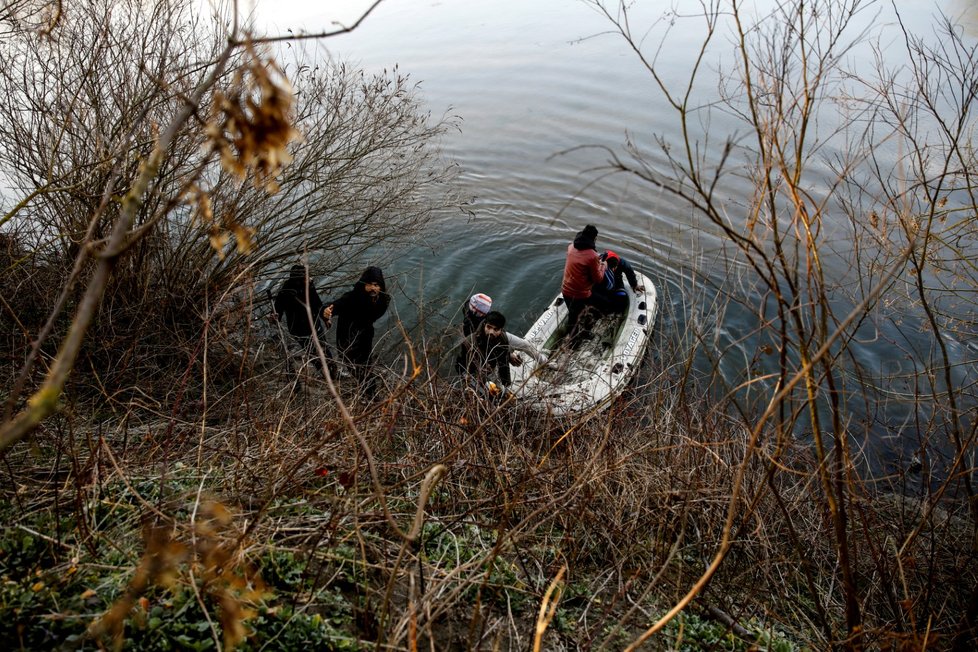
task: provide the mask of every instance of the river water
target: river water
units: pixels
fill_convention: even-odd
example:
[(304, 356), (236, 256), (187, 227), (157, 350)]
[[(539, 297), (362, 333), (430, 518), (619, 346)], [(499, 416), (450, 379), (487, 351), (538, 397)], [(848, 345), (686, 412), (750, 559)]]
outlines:
[[(686, 333), (693, 313), (715, 320), (716, 349), (726, 351), (721, 367), (733, 382), (754, 356), (751, 341), (738, 341), (757, 326), (757, 315), (748, 295), (744, 305), (733, 303), (718, 317), (711, 308), (719, 294), (738, 295), (737, 266), (727, 254), (713, 228), (687, 205), (645, 183), (625, 176), (602, 177), (596, 170), (608, 156), (594, 145), (620, 151), (627, 137), (653, 151), (653, 134), (676, 134), (677, 119), (627, 44), (591, 5), (574, 0), (386, 0), (353, 32), (318, 44), (322, 55), (352, 62), (369, 71), (397, 68), (417, 82), (432, 115), (458, 115), (461, 129), (447, 133), (440, 145), (459, 164), (462, 195), (469, 198), (470, 219), (456, 214), (437, 217), (423, 245), (376, 260), (396, 282), (396, 314), (412, 332), (438, 333), (457, 318), (459, 305), (476, 290), (490, 294), (510, 319), (510, 330), (521, 334), (559, 289), (566, 244), (588, 222), (600, 229), (599, 246), (615, 249), (654, 280), (664, 304), (656, 327), (662, 333)], [(257, 7), (269, 32), (329, 30), (331, 18), (348, 22), (368, 3), (344, 2), (303, 3), (284, 0)], [(683, 85), (702, 36), (701, 21), (678, 18), (656, 65), (670, 87)], [(645, 49), (650, 52), (663, 34), (663, 16), (675, 5), (698, 7), (698, 3), (655, 0), (635, 4), (631, 24), (650, 26)], [(907, 25), (928, 25), (937, 10), (958, 14), (970, 6), (958, 0), (923, 2), (898, 1)], [(889, 459), (909, 457), (917, 443), (892, 432), (892, 417), (875, 446)], [(747, 204), (752, 193), (747, 181), (732, 179), (723, 186), (724, 203), (733, 215)], [(878, 340), (860, 346), (859, 359), (871, 369), (892, 365), (891, 350)], [(718, 141), (744, 126), (716, 111), (709, 122), (694, 127)], [(880, 16), (866, 15), (866, 26), (884, 36), (893, 23), (886, 4)], [(716, 84), (715, 69), (730, 62), (710, 58), (701, 92)]]

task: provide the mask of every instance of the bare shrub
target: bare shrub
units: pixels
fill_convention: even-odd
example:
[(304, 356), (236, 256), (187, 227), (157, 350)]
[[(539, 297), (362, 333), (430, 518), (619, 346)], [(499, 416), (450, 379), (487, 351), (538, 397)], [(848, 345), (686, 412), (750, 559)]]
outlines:
[[(653, 622), (628, 650), (658, 633), (702, 591), (737, 546), (736, 533), (747, 530), (755, 512), (740, 505), (742, 496), (759, 505), (783, 474), (798, 474), (815, 488), (821, 514), (805, 516), (790, 494), (780, 495), (783, 527), (799, 529), (792, 536), (798, 560), (806, 561), (805, 523), (820, 524), (833, 547), (846, 628), (838, 632), (828, 602), (814, 612), (828, 643), (854, 649), (892, 637), (928, 645), (930, 635), (919, 614), (901, 614), (911, 601), (929, 615), (943, 612), (946, 601), (959, 605), (975, 597), (941, 595), (940, 604), (930, 602), (930, 589), (894, 583), (917, 536), (912, 528), (896, 546), (864, 503), (875, 491), (865, 471), (888, 467), (873, 458), (888, 427), (898, 431), (905, 449), (888, 452), (909, 464), (909, 450), (930, 461), (924, 489), (930, 510), (954, 494), (975, 514), (972, 482), (975, 430), (962, 419), (976, 404), (968, 353), (956, 345), (974, 321), (973, 279), (967, 259), (975, 206), (971, 184), (975, 53), (952, 22), (943, 20), (935, 37), (920, 38), (893, 13), (903, 32), (906, 57), (893, 65), (871, 30), (876, 16), (896, 10), (882, 3), (857, 0), (773, 3), (756, 8), (716, 0), (702, 2), (694, 14), (667, 13), (651, 30), (633, 22), (630, 4), (594, 2), (635, 53), (676, 118), (677, 132), (657, 135), (651, 152), (630, 141), (618, 152), (606, 148), (610, 169), (633, 175), (689, 204), (727, 244), (727, 254), (747, 265), (751, 273), (717, 292), (753, 310), (760, 325), (715, 351), (719, 330), (702, 329), (694, 355), (707, 361), (715, 382), (726, 352), (771, 351), (766, 375), (757, 375), (753, 362), (727, 381), (723, 396), (731, 413), (740, 415), (750, 436), (731, 495), (726, 526), (710, 563), (665, 616)], [(704, 35), (701, 47), (690, 62), (686, 84), (670, 85), (658, 57), (677, 24), (694, 25)], [(750, 483), (748, 472), (761, 445), (773, 446), (766, 482)], [(811, 443), (813, 457), (800, 456), (801, 466), (785, 463), (797, 436)], [(817, 604), (825, 594), (826, 580), (806, 571), (808, 598)], [(880, 341), (879, 355), (892, 358), (883, 370), (866, 364), (862, 349)], [(731, 206), (723, 201), (728, 183), (749, 189), (744, 206)], [(719, 110), (735, 128), (720, 134), (712, 116)], [(943, 633), (959, 640), (974, 636), (973, 624)], [(704, 83), (713, 60), (721, 61), (717, 79)], [(927, 530), (928, 510), (922, 511), (916, 527)], [(868, 52), (876, 65), (859, 65)], [(959, 541), (959, 529), (941, 535)], [(944, 561), (931, 556), (927, 563), (943, 567)]]
[[(168, 385), (172, 376), (200, 363), (191, 343), (227, 297), (308, 253), (317, 275), (339, 269), (372, 245), (405, 243), (423, 226), (432, 212), (452, 206), (451, 167), (438, 157), (437, 137), (449, 123), (426, 115), (411, 80), (397, 73), (369, 76), (340, 64), (308, 65), (300, 56), (280, 70), (255, 46), (236, 50), (213, 85), (217, 95), (205, 94), (188, 119), (179, 125), (139, 206), (79, 359), (80, 369), (98, 374), (103, 390), (111, 394)], [(66, 280), (36, 294), (35, 305), (49, 312), (75, 307), (98, 257), (86, 255), (104, 245), (123, 207), (118, 198), (139, 176), (161, 128), (215, 67), (228, 36), (183, 1), (158, 3), (150, 8), (143, 3), (109, 0), (77, 6), (60, 20), (56, 36), (47, 40), (23, 27), (4, 43), (0, 58), (2, 164), (22, 202), (5, 220), (15, 227), (20, 246), (39, 255)], [(285, 122), (275, 144), (269, 116), (280, 111)], [(253, 155), (264, 142), (273, 162)], [(251, 169), (257, 184), (240, 178)], [(65, 288), (62, 308), (56, 291)], [(232, 133), (244, 123), (250, 131)], [(29, 325), (40, 332), (43, 322)]]
[[(140, 409), (95, 437), (50, 433), (40, 441), (66, 452), (53, 469), (35, 468), (25, 447), (8, 453), (12, 468), (3, 487), (13, 515), (7, 522), (32, 529), (38, 515), (55, 512), (72, 525), (50, 534), (62, 564), (70, 564), (68, 550), (83, 551), (81, 569), (113, 551), (97, 543), (108, 536), (130, 551), (129, 570), (113, 582), (139, 581), (138, 518), (141, 513), (181, 533), (194, 533), (194, 505), (215, 499), (233, 512), (235, 526), (221, 536), (221, 551), (266, 591), (248, 598), (247, 610), (291, 609), (295, 616), (330, 618), (333, 636), (394, 646), (525, 649), (538, 635), (543, 649), (620, 648), (685, 592), (687, 583), (708, 563), (724, 532), (731, 487), (740, 474), (744, 483), (733, 549), (708, 586), (685, 612), (688, 631), (666, 627), (657, 640), (666, 646), (684, 637), (691, 645), (708, 646), (709, 636), (741, 636), (739, 645), (824, 647), (844, 621), (835, 545), (827, 536), (819, 484), (810, 475), (811, 454), (801, 441), (776, 449), (762, 444), (748, 457), (749, 433), (717, 407), (682, 399), (680, 367), (651, 367), (647, 387), (634, 387), (604, 414), (581, 420), (554, 420), (523, 405), (490, 405), (432, 375), (389, 377), (391, 396), (377, 404), (350, 402), (350, 414), (364, 441), (358, 441), (321, 380), (281, 387), (279, 379), (238, 393), (234, 417), (203, 424), (156, 418)], [(864, 612), (868, 641), (879, 645), (923, 635), (911, 623), (929, 618), (929, 637), (949, 635), (965, 608), (961, 589), (975, 580), (966, 545), (968, 526), (947, 513), (931, 513), (896, 577), (873, 556), (856, 555), (858, 576), (866, 578)], [(856, 501), (855, 512), (886, 541), (897, 542), (918, 526), (925, 504), (890, 496)], [(235, 579), (186, 575), (177, 564), (172, 579), (194, 603), (193, 582), (209, 610), (209, 596)], [(435, 463), (444, 465), (448, 473), (430, 490), (417, 538), (407, 543), (391, 524), (406, 533), (415, 518), (425, 476)], [(139, 637), (139, 606), (132, 599), (129, 620), (110, 620), (126, 636)], [(904, 596), (938, 585), (946, 590), (901, 612)], [(547, 600), (557, 606), (550, 620), (538, 620), (538, 607)], [(149, 609), (180, 592), (147, 595)], [(15, 494), (27, 481), (44, 488), (29, 496)], [(217, 613), (205, 630), (222, 639)], [(374, 485), (364, 452), (369, 449), (379, 485)], [(768, 463), (776, 453), (783, 473), (772, 474)], [(253, 635), (267, 641), (268, 617)], [(102, 500), (115, 506), (91, 511)]]

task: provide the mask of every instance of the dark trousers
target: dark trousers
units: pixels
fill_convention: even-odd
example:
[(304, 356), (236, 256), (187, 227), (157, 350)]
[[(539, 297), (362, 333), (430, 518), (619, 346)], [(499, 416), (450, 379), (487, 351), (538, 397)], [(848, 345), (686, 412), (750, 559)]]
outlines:
[(599, 307), (603, 315), (616, 314), (624, 313), (628, 309), (629, 301), (627, 294), (614, 291), (610, 292), (593, 292), (592, 296), (598, 296), (603, 305)]
[[(313, 342), (311, 337), (297, 336), (296, 339), (304, 349), (305, 353), (315, 359), (316, 365), (325, 376), (327, 370), (322, 368), (318, 352)], [(317, 334), (319, 342), (323, 350), (330, 376), (335, 380), (337, 377), (337, 367), (330, 347), (327, 343), (323, 334)]]
[(573, 344), (581, 339), (582, 334), (588, 332), (593, 324), (594, 319), (601, 315), (610, 312), (610, 302), (603, 296), (593, 292), (588, 298), (572, 298), (564, 296), (565, 304), (568, 310), (567, 334)]
[(347, 366), (356, 382), (361, 388), (365, 396), (372, 399), (376, 397), (377, 391), (377, 379), (373, 369), (372, 350), (372, 336), (370, 340), (356, 339), (349, 342), (343, 342), (344, 346), (338, 341), (337, 345)]

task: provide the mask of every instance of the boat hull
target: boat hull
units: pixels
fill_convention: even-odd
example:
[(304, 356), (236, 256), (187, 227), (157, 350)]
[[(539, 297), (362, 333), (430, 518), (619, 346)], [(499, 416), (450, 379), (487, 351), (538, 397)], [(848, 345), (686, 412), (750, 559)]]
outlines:
[(529, 329), (523, 338), (549, 356), (548, 362), (542, 365), (527, 359), (521, 366), (511, 366), (512, 388), (522, 400), (561, 416), (603, 410), (624, 390), (636, 373), (647, 349), (658, 306), (657, 291), (648, 278), (637, 272), (639, 284), (645, 289), (635, 294), (628, 289), (629, 306), (623, 316), (604, 317), (595, 324), (593, 339), (574, 349), (567, 345), (563, 336), (566, 329), (567, 309), (559, 294)]

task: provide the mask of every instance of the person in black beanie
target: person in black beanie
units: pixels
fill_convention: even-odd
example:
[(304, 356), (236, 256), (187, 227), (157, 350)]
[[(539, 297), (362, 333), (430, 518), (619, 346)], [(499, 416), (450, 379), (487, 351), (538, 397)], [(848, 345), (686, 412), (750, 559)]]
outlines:
[(337, 318), (336, 344), (345, 361), (350, 365), (355, 377), (361, 382), (368, 379), (367, 392), (372, 395), (374, 391), (374, 382), (369, 372), (374, 333), (374, 322), (384, 315), (390, 303), (390, 296), (387, 292), (382, 269), (370, 265), (363, 273), (352, 289), (327, 305), (324, 311), (325, 319)]
[(589, 324), (579, 324), (581, 315), (587, 307), (594, 306), (600, 315), (605, 312), (607, 302), (603, 297), (592, 292), (593, 287), (604, 279), (605, 265), (599, 258), (596, 249), (597, 228), (589, 224), (581, 232), (577, 233), (572, 243), (568, 245), (561, 290), (568, 312), (566, 327), (568, 338), (574, 346), (582, 340), (590, 336)]
[(506, 318), (500, 311), (492, 310), (484, 317), (479, 325), (464, 341), (464, 351), (466, 359), (466, 372), (478, 381), (486, 381), (494, 373), (504, 387), (508, 387), (513, 380), (508, 366), (522, 364), (522, 359), (515, 353), (519, 351), (533, 357), (539, 365), (547, 364), (547, 356), (521, 337), (506, 332)]
[(479, 381), (486, 380), (489, 374), (495, 371), (502, 385), (507, 386), (511, 384), (510, 361), (511, 349), (507, 334), (504, 330), (506, 320), (504, 315), (497, 311), (490, 311), (484, 318), (476, 330), (470, 335), (467, 343), (468, 373)]

